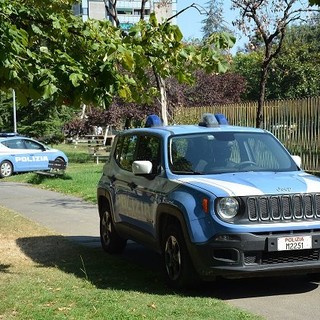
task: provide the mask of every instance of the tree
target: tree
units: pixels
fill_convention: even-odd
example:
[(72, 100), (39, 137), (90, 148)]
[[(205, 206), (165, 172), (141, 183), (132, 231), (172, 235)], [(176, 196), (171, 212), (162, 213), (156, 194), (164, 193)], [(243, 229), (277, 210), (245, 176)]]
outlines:
[(318, 17), (318, 22), (316, 23), (310, 18), (306, 24), (296, 26), (292, 26), (288, 28), (286, 37), (283, 43), (282, 51), (279, 56), (271, 65), (270, 74), (267, 85), (268, 93), (270, 99), (287, 98), (300, 98), (320, 95), (320, 47), (319, 43), (320, 33), (320, 21)]
[(203, 27), (202, 26), (203, 38), (205, 39), (209, 38), (212, 33), (217, 32), (215, 33), (222, 32), (227, 32), (231, 33), (229, 29), (225, 25), (223, 17), (223, 1), (215, 0), (211, 0), (206, 3), (207, 9), (207, 14), (206, 18), (202, 21)]
[(246, 83), (244, 77), (234, 73), (228, 72), (223, 74), (215, 75), (205, 73), (204, 71), (199, 70), (195, 72), (195, 82), (193, 86), (181, 84), (177, 83), (173, 78), (168, 81), (168, 87), (169, 103), (187, 107), (194, 107), (211, 106), (216, 104), (239, 103), (241, 95), (244, 91)]
[(24, 104), (28, 104), (30, 99), (44, 98), (59, 104), (64, 103), (77, 105), (84, 101), (89, 101), (97, 104), (110, 102), (114, 93), (120, 86), (125, 85), (126, 81), (118, 71), (120, 64), (126, 62), (124, 53), (116, 50), (122, 43), (122, 38), (119, 31), (106, 22), (95, 21), (91, 20), (83, 23), (81, 19), (73, 16), (70, 9), (72, 1), (66, 0), (52, 0), (20, 2), (16, 1), (1, 0), (0, 5), (1, 18), (0, 23), (0, 85), (2, 90), (12, 88), (16, 90), (18, 100)]
[(270, 64), (280, 53), (287, 28), (289, 24), (301, 19), (301, 14), (305, 12), (314, 10), (309, 7), (297, 7), (298, 0), (290, 0), (286, 1), (278, 0), (271, 1), (263, 0), (252, 1), (242, 0), (232, 0), (232, 7), (239, 10), (239, 14), (240, 18), (235, 21), (235, 25), (246, 34), (256, 35), (259, 34), (264, 44), (264, 56), (262, 61), (259, 88), (259, 94), (256, 121), (256, 126), (261, 128), (263, 121), (263, 108), (265, 97), (266, 85)]
[(115, 96), (130, 103), (150, 104), (155, 97), (159, 97), (159, 91), (147, 75), (148, 70), (153, 70), (158, 79), (164, 80), (172, 76), (176, 77), (179, 82), (192, 83), (194, 70), (201, 68), (209, 72), (225, 72), (230, 62), (221, 52), (234, 44), (234, 38), (228, 34), (212, 35), (203, 46), (186, 45), (182, 41), (182, 34), (177, 26), (171, 25), (169, 20), (159, 24), (153, 14), (148, 21), (142, 20), (127, 32), (123, 32), (106, 21), (89, 20), (84, 22), (79, 18), (73, 16), (70, 10), (72, 0), (33, 0), (26, 2), (19, 2), (15, 0), (0, 0), (0, 90), (15, 88), (19, 102), (31, 109), (39, 99), (44, 99), (43, 108), (66, 105), (79, 107), (81, 103), (109, 108)]
[[(276, 99), (301, 98), (311, 96), (316, 96), (320, 94), (320, 49), (318, 40), (320, 36), (320, 23), (319, 14), (308, 19), (305, 23), (288, 27), (285, 38), (282, 45), (282, 49), (278, 57), (271, 62), (269, 76), (266, 83), (266, 88), (265, 99)], [(264, 53), (262, 48), (257, 47), (256, 49), (245, 54), (240, 52), (233, 58), (233, 71), (242, 75), (247, 80), (247, 87), (245, 92), (243, 98), (247, 100), (258, 100), (258, 93), (256, 89), (259, 85), (259, 71), (263, 58)]]

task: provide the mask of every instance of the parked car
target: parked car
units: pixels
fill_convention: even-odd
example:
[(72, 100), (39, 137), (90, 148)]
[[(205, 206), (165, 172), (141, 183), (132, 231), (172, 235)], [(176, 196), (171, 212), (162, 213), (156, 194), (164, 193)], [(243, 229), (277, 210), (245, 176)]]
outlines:
[(42, 170), (49, 170), (49, 161), (59, 161), (68, 164), (68, 158), (63, 152), (49, 147), (33, 139), (17, 135), (18, 134), (8, 134), (2, 133), (0, 136), (0, 178), (8, 177), (15, 173)]
[(282, 144), (269, 132), (262, 129), (230, 126), (222, 115), (205, 114), (199, 125), (186, 125), (164, 126), (154, 117), (147, 121), (148, 127), (124, 131), (116, 136), (109, 159), (105, 165), (97, 190), (97, 196), (100, 219), (100, 236), (103, 249), (110, 254), (120, 253), (125, 249), (126, 241), (130, 239), (150, 247), (161, 254), (166, 278), (169, 285), (176, 288), (192, 285), (200, 280), (214, 280), (218, 277), (228, 278), (300, 273), (320, 275), (320, 179), (305, 172), (300, 168), (301, 157), (291, 156)]

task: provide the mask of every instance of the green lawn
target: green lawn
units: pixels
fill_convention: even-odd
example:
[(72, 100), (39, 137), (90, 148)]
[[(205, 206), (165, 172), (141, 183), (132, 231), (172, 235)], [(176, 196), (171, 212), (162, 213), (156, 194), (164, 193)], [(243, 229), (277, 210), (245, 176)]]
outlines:
[(1, 285), (0, 296), (0, 319), (30, 320), (39, 319), (43, 320), (62, 319), (120, 319), (184, 319), (260, 319), (241, 310), (235, 308), (215, 298), (211, 290), (207, 288), (189, 292), (174, 292), (164, 287), (164, 281), (160, 272), (147, 268), (142, 264), (134, 263), (126, 256), (108, 256), (99, 248), (91, 248), (78, 245), (69, 241), (63, 237), (25, 219), (16, 213), (0, 207), (0, 281)]
[[(113, 256), (106, 255), (100, 248), (91, 248), (78, 245), (22, 217), (16, 213), (0, 207), (0, 314), (0, 319), (30, 320), (37, 319), (45, 320), (58, 319), (131, 319), (211, 319), (262, 319), (233, 307), (214, 297), (211, 285), (205, 288), (187, 292), (174, 292), (165, 287), (161, 272), (148, 267), (144, 264), (133, 263), (127, 255)], [(32, 183), (37, 187), (45, 188), (77, 196), (92, 202), (96, 202), (96, 187), (102, 171), (103, 164), (96, 165), (93, 161), (80, 163), (71, 161), (64, 177), (48, 177), (30, 173), (16, 175), (2, 180)], [(85, 152), (70, 150), (68, 154), (69, 159), (83, 159)]]

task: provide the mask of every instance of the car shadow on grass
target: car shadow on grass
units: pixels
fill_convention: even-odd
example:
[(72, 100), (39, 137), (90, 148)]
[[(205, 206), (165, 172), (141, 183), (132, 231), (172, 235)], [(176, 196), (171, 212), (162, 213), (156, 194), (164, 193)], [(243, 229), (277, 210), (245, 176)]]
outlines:
[[(87, 280), (100, 289), (135, 290), (152, 294), (166, 294), (174, 292), (167, 287), (162, 273), (160, 255), (134, 242), (128, 242), (126, 249), (122, 255), (109, 255), (103, 252), (96, 237), (88, 237), (82, 238), (79, 245), (79, 239), (54, 235), (52, 236), (28, 237), (17, 239), (17, 244), (25, 254), (42, 267), (56, 267), (65, 272)], [(305, 275), (285, 277), (272, 277), (241, 279), (219, 279), (214, 282), (203, 282), (198, 287), (191, 290), (175, 291), (175, 293), (186, 296), (209, 297), (225, 300), (278, 295), (285, 295), (298, 294), (318, 289), (319, 283), (309, 281)]]

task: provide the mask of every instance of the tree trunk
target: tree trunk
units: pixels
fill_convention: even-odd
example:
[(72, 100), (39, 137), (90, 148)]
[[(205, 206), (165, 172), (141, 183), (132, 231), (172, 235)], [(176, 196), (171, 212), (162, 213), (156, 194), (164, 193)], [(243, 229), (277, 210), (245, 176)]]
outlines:
[(162, 121), (164, 125), (168, 125), (167, 112), (167, 98), (165, 80), (155, 71), (157, 70), (153, 69), (157, 84), (158, 89), (160, 93), (161, 114)]
[(167, 112), (167, 99), (166, 90), (165, 81), (163, 78), (159, 77), (160, 81), (160, 92), (161, 110), (161, 117), (164, 125), (168, 125)]
[(120, 26), (120, 22), (117, 15), (116, 6), (116, 0), (104, 0), (106, 10), (109, 15), (111, 19), (111, 22), (113, 26), (118, 27)]
[(149, 0), (142, 0), (141, 3), (141, 9), (140, 16), (140, 20), (144, 20), (145, 16), (145, 8), (146, 2)]
[(257, 110), (256, 121), (256, 127), (258, 128), (262, 128), (264, 117), (264, 109), (263, 111), (264, 106), (265, 96), (266, 86), (268, 71), (268, 67), (269, 63), (265, 62), (263, 64), (260, 81), (259, 90), (258, 106)]

